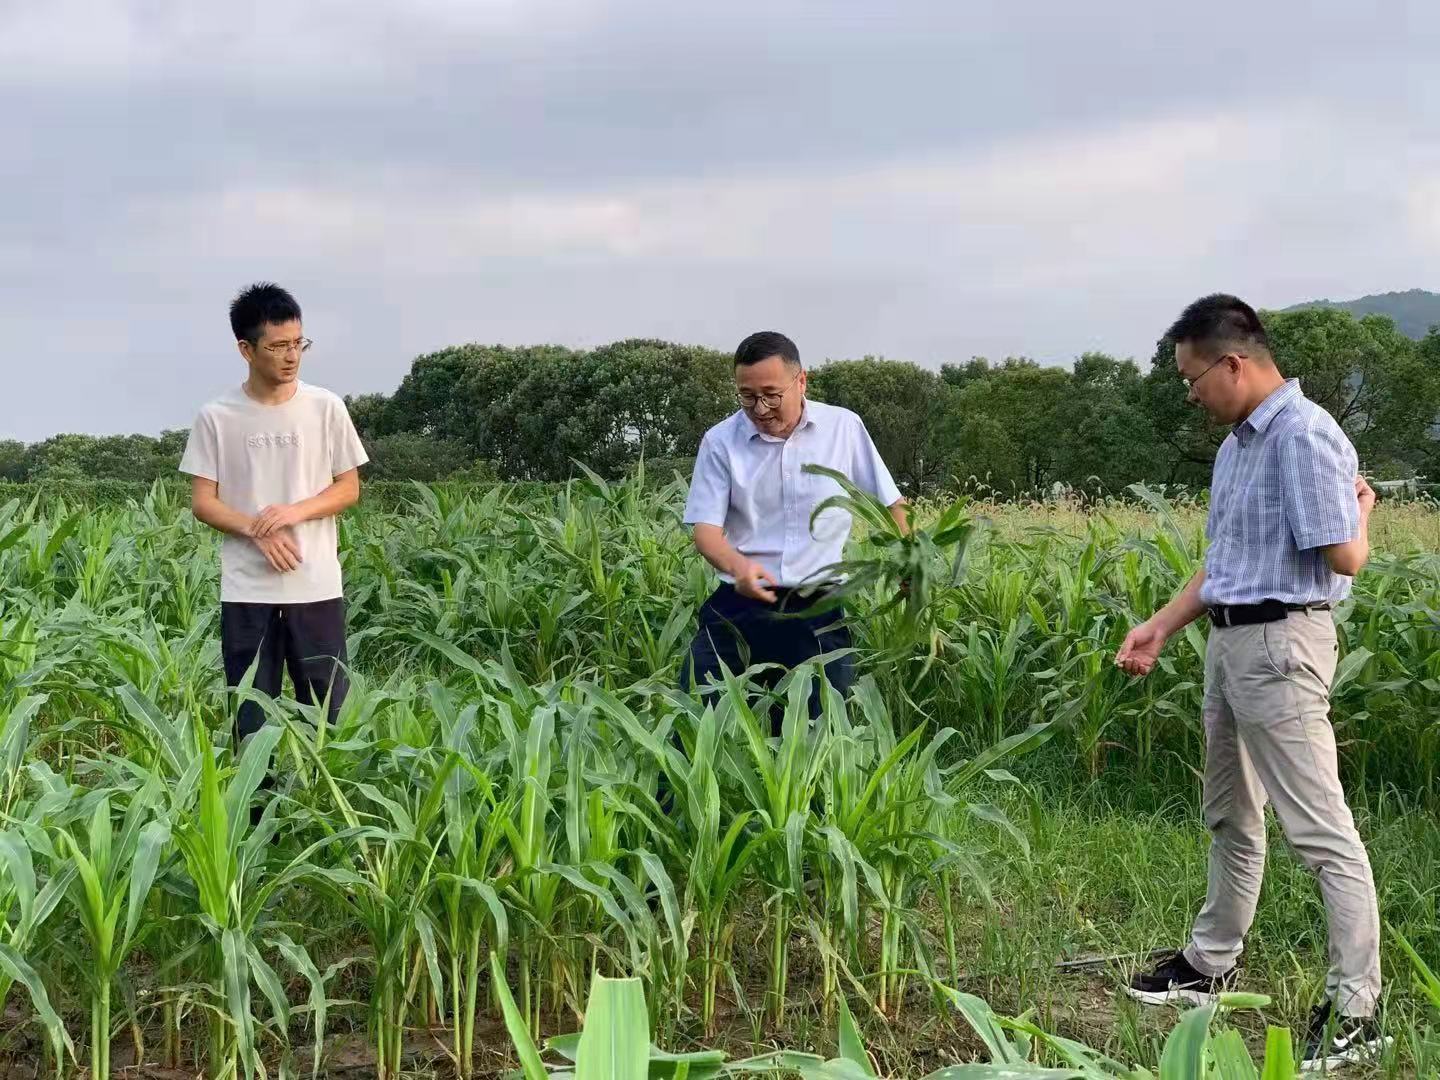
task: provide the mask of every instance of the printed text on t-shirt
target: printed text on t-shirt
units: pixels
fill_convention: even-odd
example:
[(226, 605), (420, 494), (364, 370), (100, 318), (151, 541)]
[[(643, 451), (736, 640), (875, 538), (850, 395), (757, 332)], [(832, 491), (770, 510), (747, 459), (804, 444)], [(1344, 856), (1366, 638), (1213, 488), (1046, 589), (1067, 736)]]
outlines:
[(287, 433), (268, 433), (252, 434), (247, 437), (247, 445), (251, 447), (266, 447), (271, 446), (294, 447), (300, 444), (299, 434), (295, 432)]

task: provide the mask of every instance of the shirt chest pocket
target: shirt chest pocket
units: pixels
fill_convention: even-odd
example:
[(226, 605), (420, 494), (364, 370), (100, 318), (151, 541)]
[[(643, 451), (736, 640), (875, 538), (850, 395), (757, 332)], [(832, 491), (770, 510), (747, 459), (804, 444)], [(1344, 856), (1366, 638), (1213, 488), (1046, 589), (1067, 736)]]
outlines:
[(1229, 526), (1227, 534), (1246, 543), (1272, 543), (1279, 539), (1284, 527), (1285, 520), (1283, 494), (1263, 473), (1257, 473), (1240, 484), (1231, 496), (1232, 504), (1227, 515)]

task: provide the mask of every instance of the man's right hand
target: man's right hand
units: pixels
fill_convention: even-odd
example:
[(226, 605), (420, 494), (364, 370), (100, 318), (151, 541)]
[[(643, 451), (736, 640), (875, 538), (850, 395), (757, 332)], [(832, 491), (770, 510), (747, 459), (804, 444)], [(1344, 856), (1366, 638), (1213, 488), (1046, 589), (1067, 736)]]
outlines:
[(764, 587), (766, 582), (773, 588), (779, 584), (770, 573), (758, 562), (747, 561), (734, 573), (736, 590), (740, 595), (767, 603), (774, 603), (777, 595), (769, 588)]
[(299, 546), (292, 532), (287, 528), (262, 537), (252, 537), (251, 540), (262, 553), (272, 568), (281, 573), (297, 570), (302, 561)]
[(1115, 663), (1129, 675), (1138, 677), (1148, 675), (1153, 669), (1169, 636), (1152, 618), (1129, 632), (1115, 658)]
[(1367, 481), (1361, 476), (1357, 476), (1355, 480), (1355, 490), (1360, 512), (1367, 517), (1373, 510), (1377, 501), (1377, 493)]

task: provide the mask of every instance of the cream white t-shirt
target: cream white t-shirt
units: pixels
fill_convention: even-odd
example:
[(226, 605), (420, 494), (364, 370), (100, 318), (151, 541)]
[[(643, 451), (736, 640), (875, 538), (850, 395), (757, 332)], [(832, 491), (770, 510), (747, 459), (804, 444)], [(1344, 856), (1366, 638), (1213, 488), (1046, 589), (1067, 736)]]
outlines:
[[(328, 390), (298, 382), (294, 396), (282, 405), (256, 403), (240, 386), (202, 408), (194, 422), (179, 471), (218, 482), (218, 499), (232, 509), (252, 516), (268, 505), (293, 503), (318, 495), (341, 474), (366, 463), (368, 458), (342, 399)], [(335, 517), (305, 521), (293, 529), (303, 561), (295, 571), (276, 572), (249, 538), (226, 536), (221, 551), (221, 602), (292, 604), (331, 600), (343, 595)]]

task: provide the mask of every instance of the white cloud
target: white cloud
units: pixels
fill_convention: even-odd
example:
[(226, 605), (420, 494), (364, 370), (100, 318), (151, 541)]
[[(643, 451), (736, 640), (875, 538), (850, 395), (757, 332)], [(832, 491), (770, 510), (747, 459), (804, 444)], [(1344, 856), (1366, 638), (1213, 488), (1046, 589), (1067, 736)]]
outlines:
[(379, 184), (358, 177), (345, 187), (252, 186), (241, 183), (190, 198), (180, 208), (167, 199), (138, 205), (132, 228), (179, 247), (196, 235), (212, 250), (260, 256), (289, 252), (322, 259), (350, 259), (367, 253), (442, 264), (488, 258), (605, 257), (619, 259), (676, 259), (692, 262), (758, 260), (801, 267), (817, 264), (904, 265), (980, 255), (1006, 262), (1067, 260), (1129, 249), (1152, 251), (1158, 216), (1210, 208), (1209, 184), (1222, 146), (1230, 155), (1254, 153), (1274, 132), (1224, 116), (1146, 125), (1059, 141), (1032, 139), (1004, 143), (967, 158), (894, 163), (842, 173), (781, 172), (660, 184), (611, 185), (591, 190), (467, 189), (462, 177), (423, 170), (389, 172)]

